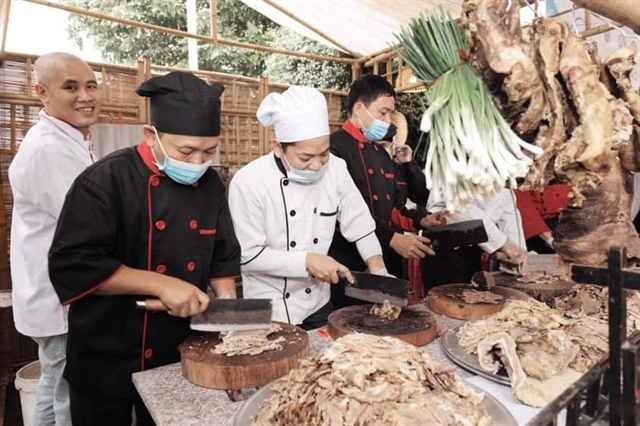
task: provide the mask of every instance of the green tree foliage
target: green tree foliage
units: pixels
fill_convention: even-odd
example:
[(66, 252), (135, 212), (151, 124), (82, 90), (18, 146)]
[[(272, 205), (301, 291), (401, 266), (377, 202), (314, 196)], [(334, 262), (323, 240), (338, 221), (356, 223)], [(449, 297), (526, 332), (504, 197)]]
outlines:
[[(170, 35), (78, 15), (71, 15), (67, 31), (77, 44), (81, 47), (84, 39), (90, 38), (108, 61), (123, 64), (132, 65), (139, 59), (150, 58), (154, 64), (181, 67), (187, 67), (187, 39)], [(63, 0), (67, 3), (86, 9), (119, 17), (186, 31), (187, 25), (185, 2), (176, 0)], [(269, 42), (269, 29), (277, 27), (274, 23), (238, 0), (218, 0), (218, 34), (225, 38), (262, 43)], [(209, 43), (199, 42), (199, 69), (235, 73), (253, 77), (260, 75), (264, 67), (265, 54), (226, 46), (215, 46)], [(203, 34), (210, 34), (210, 13), (208, 0), (197, 0), (198, 20), (198, 33)]]
[[(270, 55), (265, 60), (266, 67), (264, 75), (272, 81), (284, 82), (289, 84), (304, 85), (320, 88), (331, 88), (343, 90), (347, 90), (351, 81), (351, 69), (350, 65), (333, 62), (319, 61), (310, 59), (280, 55)], [(330, 56), (339, 56), (339, 51), (320, 44), (284, 27), (280, 27), (271, 31), (278, 43), (278, 47), (293, 51)]]
[[(274, 81), (291, 84), (301, 84), (322, 88), (346, 89), (350, 80), (350, 67), (343, 65), (281, 55), (276, 55), (244, 49), (199, 42), (199, 69), (256, 77), (263, 75)], [(79, 15), (70, 15), (68, 31), (73, 40), (82, 48), (83, 40), (90, 39), (108, 62), (132, 65), (139, 59), (150, 58), (154, 64), (187, 68), (187, 39)], [(326, 55), (339, 55), (338, 51), (327, 47), (280, 26), (238, 0), (218, 0), (217, 22), (218, 34), (224, 38), (250, 43)], [(61, 0), (68, 4), (97, 12), (185, 31), (187, 30), (186, 7), (184, 0)], [(209, 0), (197, 0), (198, 22), (198, 34), (210, 34), (210, 17)]]

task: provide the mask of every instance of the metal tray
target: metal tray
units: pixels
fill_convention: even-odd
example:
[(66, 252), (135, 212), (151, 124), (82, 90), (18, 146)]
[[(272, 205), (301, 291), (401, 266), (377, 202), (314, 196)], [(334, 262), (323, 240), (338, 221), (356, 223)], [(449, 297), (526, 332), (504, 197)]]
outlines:
[(484, 370), (480, 365), (477, 358), (477, 355), (472, 355), (465, 352), (458, 342), (458, 331), (461, 326), (449, 329), (442, 334), (440, 342), (444, 352), (453, 362), (463, 368), (487, 379), (507, 386), (511, 385), (510, 380), (504, 370), (500, 370), (497, 374), (493, 374)]
[[(249, 426), (253, 418), (258, 412), (264, 401), (275, 394), (271, 389), (277, 380), (262, 388), (257, 392), (248, 400), (244, 404), (236, 413), (232, 422), (232, 426)], [(484, 394), (484, 404), (488, 415), (494, 420), (494, 424), (501, 426), (519, 426), (516, 420), (512, 415), (498, 400), (475, 385), (465, 382), (465, 384), (475, 391), (480, 392)]]

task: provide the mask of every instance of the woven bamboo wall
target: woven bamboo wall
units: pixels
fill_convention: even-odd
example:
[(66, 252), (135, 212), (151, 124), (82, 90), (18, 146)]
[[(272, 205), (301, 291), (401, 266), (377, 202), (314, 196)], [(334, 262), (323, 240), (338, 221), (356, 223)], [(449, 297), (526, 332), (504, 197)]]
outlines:
[[(209, 72), (196, 72), (198, 76), (208, 81), (216, 81), (226, 85), (222, 101), (222, 126), (221, 163), (234, 172), (252, 160), (268, 152), (269, 136), (267, 130), (260, 126), (255, 115), (259, 104), (268, 93), (285, 91), (287, 85), (271, 84), (264, 78), (257, 79), (240, 76)], [(37, 122), (41, 105), (33, 89), (32, 65), (37, 57), (8, 53), (0, 65), (0, 180), (4, 194), (2, 207), (7, 219), (7, 235), (10, 235), (10, 229), (13, 200), (7, 174), (9, 166), (28, 129)], [(148, 100), (137, 96), (134, 90), (141, 82), (152, 76), (175, 70), (167, 67), (153, 66), (148, 60), (133, 67), (91, 63), (103, 90), (104, 98), (100, 121), (127, 124), (146, 123), (148, 118)], [(346, 93), (328, 90), (323, 92), (327, 98), (331, 128), (339, 127), (342, 105)], [(14, 363), (21, 363), (35, 356), (34, 346), (30, 339), (18, 340), (17, 332), (14, 338)], [(10, 282), (0, 282), (0, 289), (10, 287)], [(8, 247), (9, 237), (0, 242)]]

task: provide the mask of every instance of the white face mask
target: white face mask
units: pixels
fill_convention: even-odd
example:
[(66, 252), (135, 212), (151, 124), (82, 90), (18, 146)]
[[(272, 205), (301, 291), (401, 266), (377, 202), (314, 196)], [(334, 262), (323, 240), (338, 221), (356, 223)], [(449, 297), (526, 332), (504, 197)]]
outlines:
[(300, 183), (305, 184), (309, 184), (318, 181), (322, 176), (326, 168), (326, 163), (318, 170), (302, 170), (294, 168), (289, 164), (283, 149), (281, 158), (288, 168), (287, 175), (290, 180)]

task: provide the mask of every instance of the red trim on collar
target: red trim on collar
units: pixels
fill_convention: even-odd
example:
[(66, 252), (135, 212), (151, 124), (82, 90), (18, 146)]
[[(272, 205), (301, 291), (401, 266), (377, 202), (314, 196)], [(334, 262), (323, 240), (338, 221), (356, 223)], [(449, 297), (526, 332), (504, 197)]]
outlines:
[(359, 142), (362, 143), (367, 142), (367, 140), (360, 129), (350, 120), (352, 119), (347, 119), (343, 125), (343, 130), (344, 130), (355, 139)]
[(151, 152), (151, 148), (147, 144), (144, 139), (137, 147), (138, 154), (140, 155), (144, 163), (154, 174), (164, 176), (164, 174), (160, 172), (156, 164), (155, 165), (155, 160)]

